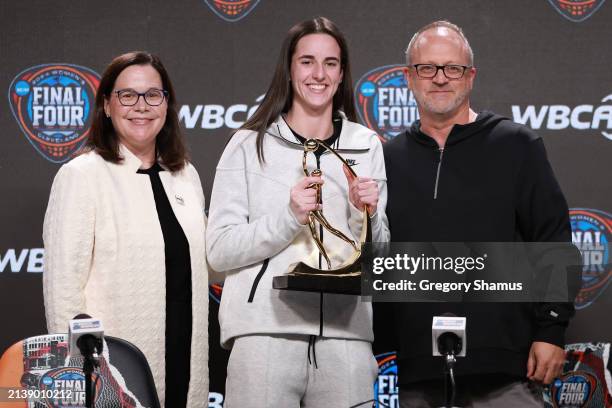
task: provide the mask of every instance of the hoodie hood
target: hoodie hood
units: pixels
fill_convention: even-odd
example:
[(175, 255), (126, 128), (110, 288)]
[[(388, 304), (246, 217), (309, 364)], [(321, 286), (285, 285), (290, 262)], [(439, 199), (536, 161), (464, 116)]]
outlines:
[[(448, 147), (459, 143), (478, 133), (484, 132), (488, 132), (500, 122), (509, 119), (500, 115), (487, 111), (483, 111), (477, 115), (476, 121), (466, 124), (455, 124), (450, 133), (444, 147)], [(433, 138), (421, 131), (421, 125), (420, 120), (413, 122), (407, 133), (409, 137), (413, 137), (419, 143), (436, 148), (438, 148), (437, 142)]]

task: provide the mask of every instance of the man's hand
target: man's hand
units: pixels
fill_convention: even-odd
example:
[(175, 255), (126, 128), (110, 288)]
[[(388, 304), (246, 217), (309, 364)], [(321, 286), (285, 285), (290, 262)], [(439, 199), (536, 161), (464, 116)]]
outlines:
[(316, 189), (311, 187), (314, 184), (322, 185), (323, 181), (321, 177), (311, 176), (302, 178), (290, 191), (290, 209), (299, 223), (303, 225), (307, 223), (309, 212), (314, 210), (321, 209), (316, 199)]
[(343, 165), (343, 170), (347, 179), (349, 190), (349, 200), (355, 207), (361, 211), (363, 211), (364, 207), (367, 208), (368, 213), (371, 217), (376, 213), (379, 196), (379, 190), (377, 182), (370, 178), (362, 177), (356, 177)]
[(533, 342), (529, 354), (527, 366), (527, 378), (533, 381), (537, 381), (546, 384), (550, 384), (553, 380), (561, 374), (565, 360), (565, 351), (561, 348), (552, 344), (544, 342)]

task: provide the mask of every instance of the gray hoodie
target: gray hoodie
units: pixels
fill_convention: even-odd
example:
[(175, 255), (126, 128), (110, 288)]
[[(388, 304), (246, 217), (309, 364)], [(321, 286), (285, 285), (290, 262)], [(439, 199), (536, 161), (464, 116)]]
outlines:
[[(302, 169), (303, 147), (280, 116), (269, 128), (263, 140), (265, 163), (259, 163), (256, 146), (256, 132), (243, 130), (237, 132), (228, 143), (217, 166), (210, 206), (206, 240), (208, 261), (213, 269), (226, 274), (219, 314), (222, 346), (230, 348), (235, 337), (252, 334), (299, 334), (373, 341), (371, 304), (357, 296), (286, 291), (272, 289), (272, 277), (288, 272), (288, 266), (300, 260), (319, 268), (319, 253), (307, 226), (299, 224), (289, 207), (290, 190), (304, 175)], [(385, 169), (381, 143), (374, 131), (343, 118), (342, 130), (333, 147), (350, 163), (357, 174), (375, 179), (379, 183), (380, 194), (377, 212), (371, 219), (373, 242), (388, 242), (389, 232), (385, 211), (387, 197)], [(348, 201), (348, 184), (340, 161), (327, 152), (320, 156), (320, 165), (325, 183), (322, 188), (323, 212), (332, 225), (357, 242), (360, 235), (362, 214)], [(333, 265), (337, 266), (352, 254), (351, 246), (324, 230), (323, 241)], [(309, 154), (308, 167), (312, 170), (316, 165), (316, 158)]]

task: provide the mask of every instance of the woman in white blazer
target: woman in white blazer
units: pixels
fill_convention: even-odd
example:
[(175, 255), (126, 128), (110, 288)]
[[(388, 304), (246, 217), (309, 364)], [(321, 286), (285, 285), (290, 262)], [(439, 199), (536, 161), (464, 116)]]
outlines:
[(49, 333), (66, 332), (68, 321), (78, 314), (85, 313), (102, 320), (107, 334), (129, 340), (143, 351), (151, 367), (162, 406), (175, 408), (207, 406), (208, 397), (208, 283), (205, 255), (205, 201), (198, 174), (189, 162), (178, 122), (174, 91), (167, 73), (159, 58), (146, 52), (131, 52), (115, 58), (103, 73), (95, 103), (92, 126), (85, 152), (60, 168), (54, 180), (44, 223), (45, 267), (43, 278), (45, 307)]

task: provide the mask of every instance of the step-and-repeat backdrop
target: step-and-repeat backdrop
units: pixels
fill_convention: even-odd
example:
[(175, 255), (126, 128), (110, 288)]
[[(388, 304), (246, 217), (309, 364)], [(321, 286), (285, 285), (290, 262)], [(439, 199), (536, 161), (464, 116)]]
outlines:
[[(76, 2), (40, 0), (2, 1), (0, 8), (0, 87), (5, 96), (0, 99), (0, 352), (21, 338), (45, 333), (41, 278), (45, 260), (41, 235), (43, 218), (52, 181), (59, 167), (81, 146), (88, 132), (94, 97), (101, 72), (113, 57), (130, 50), (146, 49), (161, 56), (175, 84), (180, 110), (180, 120), (208, 198), (211, 190), (216, 162), (230, 134), (256, 109), (271, 78), (280, 45), (288, 29), (298, 21), (323, 14), (337, 23), (349, 40), (359, 120), (389, 140), (416, 119), (415, 101), (400, 72), (406, 46), (414, 30), (435, 19), (449, 19), (463, 28), (473, 47), (478, 71), (472, 103), (476, 110), (494, 110), (534, 129), (544, 137), (550, 159), (570, 205), (574, 242), (583, 244), (590, 265), (584, 272), (582, 290), (577, 299), (577, 313), (567, 333), (577, 365), (596, 357), (598, 385), (604, 388), (609, 344), (612, 338), (609, 254), (605, 245), (612, 237), (612, 51), (612, 0), (468, 0), (291, 1), (269, 0), (164, 0)], [(211, 407), (222, 407), (227, 352), (219, 348), (217, 310), (223, 287), (214, 284), (210, 289)], [(395, 406), (395, 356), (392, 350), (378, 350), (381, 375), (375, 386), (382, 406)], [(558, 382), (554, 398), (578, 398), (562, 394), (579, 389), (579, 398), (589, 398), (588, 381), (573, 374), (561, 380), (581, 386), (564, 387)], [(78, 95), (64, 90), (76, 84), (83, 89)], [(63, 98), (59, 105), (51, 96), (52, 91)], [(48, 97), (42, 91), (34, 93), (34, 87), (47, 89)]]

